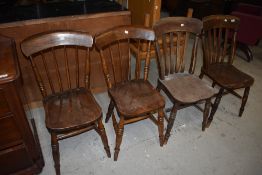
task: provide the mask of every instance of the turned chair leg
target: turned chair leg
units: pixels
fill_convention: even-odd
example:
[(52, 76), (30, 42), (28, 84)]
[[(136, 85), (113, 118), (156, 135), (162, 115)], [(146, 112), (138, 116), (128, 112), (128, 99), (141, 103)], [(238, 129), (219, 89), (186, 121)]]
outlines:
[(243, 94), (241, 106), (239, 112), (239, 117), (241, 117), (244, 111), (245, 106), (247, 101), (250, 89), (250, 87), (246, 87), (244, 91), (244, 96)]
[(208, 120), (210, 109), (211, 103), (211, 99), (207, 99), (205, 103), (205, 105), (203, 115), (202, 130), (203, 131), (205, 131), (205, 127), (206, 128), (210, 126), (210, 124)]
[(222, 88), (221, 87), (216, 97), (214, 104), (213, 103), (212, 108), (210, 114), (208, 118), (208, 124), (207, 128), (211, 122), (212, 122), (214, 114), (215, 114), (219, 105), (224, 92), (224, 89)]
[(109, 103), (108, 111), (106, 115), (105, 123), (107, 123), (112, 115), (114, 108), (114, 104), (112, 100), (110, 100), (110, 105)]
[(111, 156), (110, 149), (108, 143), (108, 141), (104, 126), (102, 122), (102, 118), (101, 117), (98, 121), (98, 129), (101, 137), (102, 143), (103, 141), (104, 148), (106, 152), (108, 157), (110, 158)]
[(159, 138), (160, 146), (162, 147), (164, 143), (164, 133), (163, 135), (164, 131), (164, 114), (165, 116), (164, 112), (164, 109), (162, 108), (163, 109), (159, 109), (158, 112), (158, 124)]
[(114, 161), (117, 161), (119, 152), (120, 151), (120, 147), (122, 140), (124, 129), (124, 118), (122, 117), (120, 117), (120, 120), (117, 128), (116, 137), (116, 143), (114, 155)]
[(170, 136), (170, 133), (172, 129), (174, 122), (176, 118), (176, 116), (177, 110), (175, 105), (174, 105), (171, 111), (170, 116), (168, 120), (167, 130), (166, 131), (164, 140), (164, 144), (166, 144)]
[(53, 158), (54, 162), (54, 166), (56, 173), (56, 175), (60, 175), (60, 158), (59, 149), (59, 145), (56, 134), (55, 133), (51, 133), (51, 143)]

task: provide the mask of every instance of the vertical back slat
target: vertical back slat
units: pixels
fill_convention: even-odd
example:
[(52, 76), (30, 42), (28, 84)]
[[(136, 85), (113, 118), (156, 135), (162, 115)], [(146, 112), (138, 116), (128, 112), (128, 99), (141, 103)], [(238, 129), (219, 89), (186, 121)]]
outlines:
[(181, 56), (180, 47), (181, 37), (181, 33), (179, 32), (177, 32), (176, 48), (177, 52), (176, 50), (177, 55), (176, 53), (176, 60), (175, 71), (177, 74), (180, 70), (180, 63), (181, 65), (180, 60), (180, 54)]
[(217, 57), (217, 39), (216, 32), (216, 28), (214, 28), (213, 31), (213, 58), (214, 62), (217, 62), (217, 59), (216, 61)]
[(183, 34), (185, 37), (183, 47), (183, 49), (181, 49), (182, 52), (180, 56), (181, 61), (179, 62), (181, 62), (180, 71), (180, 72), (184, 72), (185, 68), (185, 55), (187, 47), (189, 35), (188, 31), (187, 33), (186, 31), (184, 35), (184, 32)]
[(60, 73), (58, 64), (55, 51), (53, 47), (52, 49), (52, 53), (55, 64), (56, 73), (58, 78), (58, 82), (60, 91), (61, 93), (63, 91), (63, 87), (61, 79), (61, 73)]
[(30, 56), (30, 60), (33, 70), (35, 76), (37, 81), (37, 83), (40, 89), (40, 91), (43, 97), (46, 97), (47, 95), (46, 89), (43, 82), (41, 75), (39, 71), (39, 67), (38, 69), (37, 65), (32, 57), (33, 56)]
[(85, 88), (90, 89), (90, 49), (88, 48), (86, 49), (85, 58), (85, 73), (84, 80)]
[(124, 80), (123, 79), (123, 75), (122, 64), (122, 54), (120, 44), (120, 42), (119, 39), (117, 43), (118, 47), (119, 58), (120, 66), (120, 79), (121, 77), (120, 81)]
[(79, 72), (79, 68), (80, 70), (79, 65), (79, 61), (78, 50), (78, 46), (75, 46), (75, 51), (76, 65), (76, 87), (79, 88), (79, 75), (80, 77)]
[(227, 54), (227, 45), (228, 39), (229, 29), (226, 29), (225, 32), (224, 40), (223, 51), (223, 55), (221, 61), (222, 62), (224, 62), (225, 57)]
[(165, 64), (165, 75), (168, 75), (170, 71), (170, 59), (168, 57), (167, 40), (166, 42), (167, 38), (167, 36), (168, 35), (164, 34), (162, 36), (162, 43), (163, 53)]
[(174, 42), (174, 33), (172, 32), (170, 32), (170, 73), (173, 74), (174, 72), (175, 59), (175, 55)]
[(211, 30), (208, 30), (208, 43), (209, 57), (210, 62), (213, 63), (213, 47), (212, 44), (213, 46), (212, 41), (212, 37)]
[(222, 32), (222, 28), (219, 28), (218, 31), (218, 38), (217, 43), (218, 47), (217, 54), (217, 59), (219, 63), (221, 60), (221, 42)]
[(130, 39), (128, 39), (128, 69), (127, 70), (128, 80), (131, 80), (131, 52), (130, 43)]
[(192, 53), (191, 58), (191, 62), (189, 70), (190, 75), (191, 74), (193, 74), (195, 70), (196, 61), (197, 53), (198, 48), (199, 36), (197, 35), (194, 41)]
[(146, 58), (145, 62), (144, 71), (144, 80), (147, 80), (148, 78), (149, 69), (150, 63), (150, 57), (151, 43), (152, 42), (148, 41), (147, 48)]
[(140, 67), (140, 63), (138, 62), (137, 61), (141, 60), (140, 59), (140, 50), (141, 44), (139, 38), (138, 41), (138, 45), (137, 49), (138, 49), (136, 62), (136, 73), (135, 71), (136, 77), (135, 75), (136, 79), (139, 79), (140, 77), (140, 71), (139, 73), (140, 68), (138, 67)]
[(67, 53), (66, 46), (64, 46), (64, 55), (65, 59), (66, 71), (67, 78), (68, 88), (71, 89), (71, 85), (70, 72), (69, 68), (68, 57)]
[(109, 89), (112, 88), (112, 84), (110, 80), (110, 76), (106, 62), (105, 58), (103, 54), (103, 52), (104, 51), (100, 50), (100, 55), (103, 68), (104, 73), (106, 80), (107, 85)]
[(164, 79), (165, 71), (165, 64), (164, 60), (163, 55), (160, 49), (160, 43), (158, 42), (160, 42), (157, 38), (155, 44), (155, 45), (157, 53), (157, 57), (158, 67), (159, 75), (160, 79), (164, 80), (162, 79)]
[(112, 47), (111, 49), (112, 46), (109, 46), (110, 57), (112, 65), (113, 76), (114, 82), (115, 84), (116, 82), (116, 77), (115, 79), (116, 75), (116, 65), (115, 65), (112, 51)]
[(234, 59), (236, 50), (236, 41), (237, 31), (234, 31), (233, 36), (233, 40), (231, 46), (231, 55), (228, 61), (229, 64), (233, 64)]
[(46, 74), (48, 79), (49, 85), (53, 94), (55, 93), (55, 92), (52, 80), (50, 74), (49, 69), (48, 69), (45, 57), (44, 53), (42, 51), (40, 52), (44, 67), (45, 71)]

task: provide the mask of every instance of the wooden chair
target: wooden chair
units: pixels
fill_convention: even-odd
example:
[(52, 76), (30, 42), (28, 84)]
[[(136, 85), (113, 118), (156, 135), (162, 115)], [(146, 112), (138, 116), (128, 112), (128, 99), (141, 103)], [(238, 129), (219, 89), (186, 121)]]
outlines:
[[(199, 39), (201, 32), (202, 26), (202, 22), (199, 20), (194, 18), (180, 17), (170, 17), (168, 18), (164, 18), (155, 24), (153, 28), (156, 34), (156, 49), (158, 57), (159, 72), (160, 78), (159, 76), (158, 82), (157, 89), (164, 91), (172, 102), (173, 106), (168, 121), (167, 129), (165, 135), (165, 143), (167, 143), (172, 128), (176, 117), (177, 110), (204, 101), (205, 105), (203, 116), (202, 129), (204, 131), (207, 125), (207, 121), (211, 102), (211, 98), (214, 96), (216, 91), (210, 86), (210, 87), (204, 82), (196, 76), (193, 75), (195, 68), (197, 52), (197, 48)], [(191, 57), (190, 66), (188, 66), (188, 71), (189, 72), (185, 71), (186, 67), (185, 53), (190, 52), (188, 48), (189, 38), (191, 34), (194, 42), (191, 52), (192, 53)], [(163, 51), (160, 51), (160, 48), (163, 48)]]
[[(140, 43), (140, 41), (147, 41), (148, 45), (148, 53), (149, 53), (151, 44), (154, 41), (155, 37), (154, 31), (148, 28), (129, 26), (122, 26), (111, 30), (101, 34), (96, 37), (96, 45), (100, 52), (104, 73), (108, 88), (108, 93), (111, 99), (106, 117), (106, 123), (112, 117), (114, 127), (116, 135), (116, 143), (114, 156), (114, 160), (117, 160), (123, 135), (124, 125), (128, 124), (149, 118), (158, 126), (159, 134), (160, 146), (163, 146), (164, 115), (164, 111), (165, 102), (163, 97), (154, 88), (148, 81), (148, 74), (150, 61), (149, 54), (147, 55), (146, 62), (144, 68), (144, 79), (134, 79), (131, 73), (130, 40), (135, 39)], [(113, 111), (115, 107), (120, 119), (117, 124)], [(105, 52), (109, 52), (111, 57), (107, 58), (103, 57)], [(158, 119), (155, 119), (153, 115), (151, 115), (157, 111), (158, 111)]]
[[(141, 61), (144, 60), (145, 60), (147, 52), (146, 44), (143, 44), (139, 46), (142, 48), (138, 48), (138, 46), (135, 42), (131, 44), (131, 51), (134, 55), (136, 59), (136, 68), (138, 73), (140, 73), (141, 69)], [(159, 21), (160, 17), (160, 11), (158, 16), (157, 14), (156, 16), (157, 12), (158, 11), (154, 10), (153, 13), (146, 13), (145, 16), (144, 26), (152, 28), (154, 24), (158, 21)], [(153, 48), (150, 51), (150, 58), (156, 58), (155, 48), (151, 47)], [(187, 17), (192, 17), (193, 11), (193, 9), (189, 8), (187, 12)], [(139, 78), (140, 76), (140, 74), (135, 75)], [(152, 19), (153, 17), (153, 21)]]
[[(106, 134), (102, 121), (102, 112), (100, 107), (95, 100), (89, 89), (90, 85), (90, 61), (89, 48), (91, 48), (93, 44), (93, 37), (85, 33), (69, 31), (56, 31), (56, 32), (37, 34), (21, 42), (21, 48), (24, 54), (30, 61), (39, 87), (42, 94), (46, 118), (45, 117), (46, 126), (51, 135), (51, 143), (55, 169), (57, 175), (60, 175), (60, 166), (59, 145), (58, 141), (64, 139), (77, 135), (92, 129), (95, 129), (101, 137), (107, 156), (110, 157), (110, 151)], [(83, 62), (84, 67), (79, 66), (81, 61)], [(55, 67), (55, 72), (48, 69)], [(79, 72), (85, 72), (82, 74)]]
[[(254, 83), (254, 79), (250, 76), (237, 69), (236, 67), (232, 65), (234, 60), (236, 47), (236, 40), (237, 32), (239, 24), (239, 18), (233, 16), (217, 15), (214, 15), (203, 18), (203, 37), (202, 35), (203, 55), (204, 55), (203, 60), (204, 64), (201, 70), (200, 78), (202, 79), (204, 75), (208, 76), (213, 82), (212, 86), (218, 85), (220, 88), (219, 92), (216, 98), (209, 117), (209, 121), (211, 122), (220, 102), (221, 98), (225, 91), (234, 95), (242, 99), (242, 103), (239, 112), (239, 116), (242, 116), (247, 99), (249, 94), (250, 86)], [(235, 90), (245, 88), (243, 97), (236, 93)]]

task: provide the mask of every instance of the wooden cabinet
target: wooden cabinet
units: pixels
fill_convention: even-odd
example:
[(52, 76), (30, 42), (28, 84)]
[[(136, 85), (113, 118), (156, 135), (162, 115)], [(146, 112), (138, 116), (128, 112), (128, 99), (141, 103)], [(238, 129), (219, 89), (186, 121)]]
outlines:
[(33, 118), (29, 115), (30, 111), (25, 110), (26, 99), (23, 92), (22, 82), (21, 81), (19, 68), (17, 62), (16, 51), (14, 42), (10, 39), (5, 37), (0, 36), (0, 175), (15, 174), (35, 174), (39, 173), (44, 165), (43, 159)]

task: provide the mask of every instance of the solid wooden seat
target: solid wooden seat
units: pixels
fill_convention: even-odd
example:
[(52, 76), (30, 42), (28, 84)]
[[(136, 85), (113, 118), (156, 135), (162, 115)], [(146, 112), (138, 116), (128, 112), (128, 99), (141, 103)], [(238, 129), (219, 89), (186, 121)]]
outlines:
[[(100, 52), (103, 69), (108, 88), (108, 92), (111, 100), (108, 109), (106, 119), (106, 123), (112, 117), (113, 124), (116, 135), (116, 143), (114, 156), (114, 160), (117, 161), (124, 130), (124, 125), (128, 124), (149, 118), (158, 126), (160, 146), (163, 146), (164, 116), (164, 108), (165, 102), (163, 98), (152, 86), (147, 80), (148, 76), (150, 61), (149, 55), (151, 43), (155, 41), (155, 34), (153, 30), (145, 27), (131, 26), (123, 26), (115, 28), (96, 36), (96, 46)], [(140, 80), (137, 76), (130, 74), (132, 73), (131, 56), (130, 49), (131, 41), (144, 42), (147, 44), (147, 55), (144, 68), (144, 78)], [(119, 118), (119, 123), (116, 120), (114, 112), (115, 107)], [(104, 57), (104, 52), (109, 52), (110, 57)], [(157, 119), (151, 114), (158, 112), (158, 117)], [(138, 74), (137, 69), (135, 74)]]
[(212, 96), (216, 93), (216, 90), (207, 84), (197, 77), (193, 75), (189, 74), (176, 74), (171, 76), (170, 76), (164, 80), (159, 80), (160, 86), (164, 88), (166, 93), (170, 93), (170, 97), (175, 98), (171, 101), (177, 101), (177, 102), (186, 104), (187, 103), (195, 103), (201, 100), (210, 98)]
[(66, 31), (56, 31), (52, 32), (38, 34), (28, 38), (21, 43), (21, 48), (25, 56), (30, 60), (38, 86), (43, 97), (43, 102), (45, 110), (45, 118), (46, 126), (51, 135), (51, 142), (54, 164), (57, 175), (60, 175), (60, 165), (59, 140), (65, 139), (93, 129), (100, 135), (106, 152), (108, 157), (111, 156), (107, 138), (103, 123), (102, 122), (102, 114), (101, 109), (90, 91), (90, 54), (89, 50), (93, 44), (93, 39), (91, 35), (82, 32)]
[[(254, 83), (254, 79), (250, 76), (233, 66), (233, 62), (235, 58), (236, 46), (236, 37), (240, 22), (238, 17), (227, 15), (211, 15), (203, 18), (203, 32), (202, 36), (203, 54), (203, 66), (201, 70), (200, 78), (203, 78), (204, 75), (208, 76), (213, 82), (212, 86), (218, 85), (220, 89), (217, 95), (209, 117), (209, 121), (211, 122), (220, 102), (221, 99), (225, 91), (230, 93), (242, 99), (241, 106), (239, 112), (239, 116), (242, 116), (244, 109), (248, 96), (251, 85)], [(243, 97), (234, 91), (240, 88), (245, 88)]]
[(218, 64), (213, 64), (209, 66), (207, 70), (203, 69), (203, 72), (207, 75), (213, 80), (215, 79), (217, 84), (220, 86), (222, 86), (226, 89), (237, 89), (244, 88), (248, 86), (251, 86), (254, 82), (254, 78), (253, 78), (247, 74), (241, 71), (232, 65), (227, 63), (216, 63)]
[[(159, 91), (162, 90), (166, 93), (169, 99), (173, 102), (173, 106), (168, 121), (167, 129), (165, 135), (165, 144), (169, 140), (170, 134), (172, 128), (176, 117), (177, 110), (191, 105), (195, 105), (199, 102), (205, 102), (205, 106), (203, 115), (202, 130), (209, 126), (208, 121), (209, 110), (211, 103), (211, 98), (215, 95), (215, 91), (204, 82), (193, 75), (195, 68), (197, 52), (198, 41), (201, 33), (202, 27), (202, 23), (199, 19), (184, 17), (171, 17), (167, 18), (164, 18), (157, 22), (153, 27), (157, 37), (156, 42), (156, 48), (158, 59), (159, 74), (159, 78), (157, 88)], [(189, 69), (187, 72), (185, 71), (186, 67), (186, 60), (185, 56), (188, 49), (188, 41), (190, 37), (194, 41), (191, 53), (191, 58)], [(163, 42), (159, 42), (161, 38)]]
[(138, 80), (134, 80), (126, 82), (122, 84), (119, 84), (111, 89), (109, 89), (109, 94), (112, 99), (114, 99), (115, 104), (117, 109), (120, 114), (130, 118), (135, 117), (139, 114), (140, 115), (146, 114), (150, 112), (164, 107), (165, 103), (164, 99), (154, 87), (147, 81), (141, 80), (142, 79)]
[(81, 89), (75, 89), (50, 98), (45, 102), (46, 116), (46, 127), (51, 130), (56, 131), (65, 131), (84, 127), (94, 123), (97, 120), (102, 117), (102, 112), (100, 107), (95, 100), (91, 92), (83, 88)]

